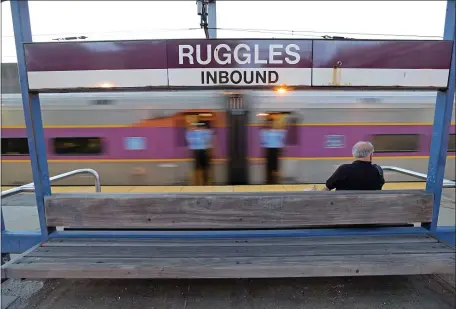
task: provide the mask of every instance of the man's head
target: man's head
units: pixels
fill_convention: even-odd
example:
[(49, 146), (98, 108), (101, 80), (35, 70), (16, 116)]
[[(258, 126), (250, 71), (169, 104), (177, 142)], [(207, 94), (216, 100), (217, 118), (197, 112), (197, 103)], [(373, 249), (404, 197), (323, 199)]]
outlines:
[(360, 141), (355, 144), (352, 150), (353, 157), (357, 160), (363, 161), (367, 161), (372, 162), (372, 156), (374, 152), (374, 148), (372, 144), (369, 142), (364, 141)]

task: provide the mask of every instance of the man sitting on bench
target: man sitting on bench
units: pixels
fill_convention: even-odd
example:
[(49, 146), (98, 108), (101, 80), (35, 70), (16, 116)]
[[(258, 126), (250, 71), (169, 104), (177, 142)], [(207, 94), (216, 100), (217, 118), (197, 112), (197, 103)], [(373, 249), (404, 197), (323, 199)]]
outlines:
[(323, 189), (324, 191), (337, 190), (381, 190), (385, 182), (383, 174), (383, 171), (380, 166), (372, 163), (372, 159), (374, 151), (374, 147), (370, 142), (360, 141), (353, 146), (352, 153), (355, 161), (349, 164), (344, 164), (338, 167), (331, 177), (326, 181), (326, 185)]

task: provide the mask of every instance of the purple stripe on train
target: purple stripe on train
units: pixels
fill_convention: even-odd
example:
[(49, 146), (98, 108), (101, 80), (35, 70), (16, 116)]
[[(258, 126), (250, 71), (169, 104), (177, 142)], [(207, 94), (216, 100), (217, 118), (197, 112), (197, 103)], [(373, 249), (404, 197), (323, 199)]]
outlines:
[[(190, 151), (178, 141), (183, 139), (178, 136), (178, 130), (172, 127), (136, 128), (67, 128), (45, 129), (45, 136), (48, 141), (47, 146), (48, 159), (163, 159), (186, 158), (190, 157)], [(298, 134), (298, 142), (294, 145), (287, 145), (283, 155), (287, 157), (351, 157), (351, 148), (358, 140), (369, 140), (371, 134), (417, 134), (421, 135), (420, 151), (403, 153), (383, 153), (378, 155), (385, 156), (428, 155), (431, 138), (432, 126), (363, 126), (361, 130), (359, 126), (303, 126), (295, 128)], [(54, 155), (50, 140), (51, 137), (101, 137), (105, 139), (105, 154), (94, 156), (64, 156)], [(263, 157), (263, 151), (260, 145), (259, 135), (260, 127), (249, 127), (248, 132), (249, 140), (248, 157)], [(216, 128), (216, 158), (223, 158), (227, 157), (227, 128)], [(124, 139), (128, 137), (146, 137), (147, 149), (143, 150), (129, 150), (125, 149)], [(325, 148), (325, 139), (326, 135), (341, 135), (345, 136), (343, 148)], [(25, 137), (25, 129), (2, 129), (2, 137)], [(2, 156), (6, 158), (20, 158), (25, 156)], [(455, 134), (455, 126), (451, 126), (450, 133)]]

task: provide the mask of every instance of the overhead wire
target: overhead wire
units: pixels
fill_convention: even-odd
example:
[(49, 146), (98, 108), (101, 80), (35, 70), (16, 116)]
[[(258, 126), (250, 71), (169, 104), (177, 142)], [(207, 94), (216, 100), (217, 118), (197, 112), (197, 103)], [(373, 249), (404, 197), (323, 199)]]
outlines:
[[(228, 28), (222, 27), (210, 28), (207, 29), (214, 29), (223, 31), (244, 32), (248, 32), (270, 34), (288, 34), (294, 36), (296, 35), (303, 36), (309, 35), (310, 36), (320, 37), (324, 35), (332, 34), (337, 35), (352, 35), (375, 36), (404, 37), (427, 38), (442, 39), (443, 36), (422, 35), (412, 34), (402, 34), (380, 33), (356, 32), (326, 31), (300, 30), (277, 29), (245, 28)], [(96, 35), (109, 36), (124, 33), (140, 32), (143, 33), (162, 32), (185, 31), (201, 30), (201, 28), (179, 28), (171, 29), (173, 28), (163, 29), (138, 29), (122, 30), (99, 32), (86, 32), (82, 31), (55, 33), (34, 34), (33, 37), (52, 36), (86, 35), (84, 36)], [(1, 38), (15, 38), (11, 35), (5, 35)]]
[[(427, 36), (423, 35), (401, 34), (370, 33), (356, 32), (320, 31), (302, 30), (271, 29), (235, 28), (216, 27), (207, 29), (214, 29), (222, 31), (245, 32), (252, 33), (273, 34), (280, 35), (288, 35), (304, 37), (321, 38), (328, 34), (343, 35), (352, 35), (375, 36), (405, 37), (427, 38), (442, 39), (442, 36)], [(39, 34), (33, 35), (34, 37), (53, 36), (57, 36), (61, 37), (83, 33), (86, 36), (95, 35), (108, 36), (117, 35), (123, 33), (129, 33), (136, 32), (145, 33), (162, 32), (185, 31), (190, 31), (201, 30), (201, 28), (192, 27), (194, 28), (184, 28), (152, 29), (142, 30), (138, 29), (109, 31), (105, 32), (95, 32), (89, 33), (79, 32), (57, 33)], [(2, 55), (2, 58), (15, 58), (15, 56)], [(2, 36), (2, 39), (11, 37), (14, 38), (14, 36)]]
[(380, 33), (356, 32), (327, 31), (300, 30), (275, 29), (262, 29), (240, 28), (208, 28), (211, 29), (221, 30), (236, 31), (246, 31), (253, 32), (258, 31), (275, 33), (276, 32), (281, 32), (291, 34), (305, 33), (312, 34), (319, 34), (324, 35), (328, 34), (347, 35), (353, 35), (380, 36), (403, 37), (429, 38), (443, 38), (443, 36), (422, 35), (410, 34), (402, 34)]

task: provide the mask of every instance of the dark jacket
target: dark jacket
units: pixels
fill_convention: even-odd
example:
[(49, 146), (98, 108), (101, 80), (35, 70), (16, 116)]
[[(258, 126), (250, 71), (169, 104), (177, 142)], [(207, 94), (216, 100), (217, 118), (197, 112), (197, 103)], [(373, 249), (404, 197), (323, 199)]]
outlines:
[(350, 164), (344, 164), (338, 167), (331, 177), (326, 182), (326, 187), (331, 190), (333, 189), (340, 190), (381, 190), (385, 182), (381, 167), (370, 162), (356, 160)]

